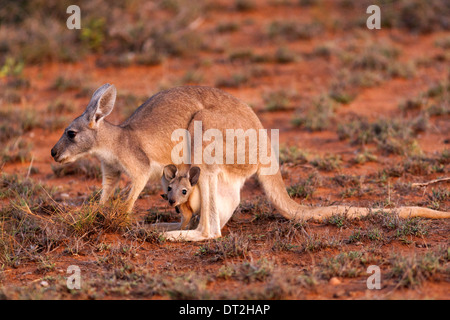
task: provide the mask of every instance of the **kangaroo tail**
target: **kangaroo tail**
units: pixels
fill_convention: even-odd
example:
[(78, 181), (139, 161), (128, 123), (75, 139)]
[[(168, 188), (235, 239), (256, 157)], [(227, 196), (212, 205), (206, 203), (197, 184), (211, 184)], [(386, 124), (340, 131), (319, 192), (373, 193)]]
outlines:
[[(257, 172), (258, 178), (261, 183), (266, 194), (270, 201), (281, 214), (287, 219), (308, 220), (322, 221), (334, 215), (339, 214), (345, 215), (349, 218), (358, 218), (366, 216), (371, 212), (370, 208), (343, 206), (338, 205), (326, 207), (312, 207), (300, 205), (289, 197), (284, 183), (281, 176), (280, 169), (275, 175), (265, 175)], [(400, 218), (416, 217), (420, 217), (436, 219), (441, 219), (450, 218), (450, 212), (445, 212), (419, 207), (401, 207), (392, 209), (383, 209), (383, 211), (397, 213)]]
[(275, 208), (280, 212), (282, 216), (288, 219), (304, 219), (304, 220), (312, 218), (311, 213), (311, 209), (306, 206), (302, 206), (290, 198), (288, 194), (284, 183), (281, 176), (280, 170), (278, 170), (276, 174), (272, 175), (261, 174), (260, 170), (257, 173), (258, 179), (262, 185), (266, 195)]

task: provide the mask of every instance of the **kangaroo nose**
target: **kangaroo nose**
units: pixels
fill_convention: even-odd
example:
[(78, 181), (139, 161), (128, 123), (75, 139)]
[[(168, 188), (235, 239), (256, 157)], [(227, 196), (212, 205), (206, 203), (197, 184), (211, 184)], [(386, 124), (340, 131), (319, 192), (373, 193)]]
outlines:
[(169, 202), (170, 205), (172, 205), (176, 202), (172, 199), (170, 199)]
[(54, 158), (55, 157), (57, 153), (56, 150), (55, 151), (53, 147), (51, 150), (51, 156)]

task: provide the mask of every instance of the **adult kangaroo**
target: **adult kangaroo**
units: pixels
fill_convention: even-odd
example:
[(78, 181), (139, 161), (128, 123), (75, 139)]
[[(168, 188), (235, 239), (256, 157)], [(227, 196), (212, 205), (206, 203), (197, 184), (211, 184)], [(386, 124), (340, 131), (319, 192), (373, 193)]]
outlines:
[[(126, 121), (119, 125), (114, 125), (104, 119), (113, 109), (116, 97), (116, 89), (113, 85), (105, 84), (95, 91), (83, 114), (75, 119), (65, 130), (62, 136), (50, 152), (54, 160), (61, 163), (71, 162), (88, 153), (97, 156), (102, 163), (103, 187), (100, 202), (105, 203), (113, 192), (119, 181), (122, 172), (130, 177), (132, 185), (126, 201), (126, 210), (130, 213), (137, 198), (149, 179), (160, 180), (165, 166), (172, 163), (172, 151), (179, 142), (171, 139), (173, 132), (178, 129), (186, 129), (192, 136), (192, 140), (196, 140), (194, 124), (201, 124), (201, 135), (207, 134), (209, 129), (219, 130), (224, 138), (229, 130), (240, 130), (245, 133), (250, 129), (256, 132), (264, 129), (259, 119), (248, 105), (224, 91), (215, 88), (194, 86), (178, 87), (157, 93), (141, 105)], [(179, 239), (195, 241), (220, 237), (222, 228), (230, 218), (240, 202), (240, 190), (246, 179), (255, 174), (261, 183), (268, 198), (280, 213), (288, 219), (313, 219), (319, 221), (334, 214), (346, 214), (350, 217), (358, 217), (369, 213), (367, 208), (338, 206), (322, 207), (311, 207), (298, 205), (288, 195), (277, 164), (275, 173), (267, 174), (269, 164), (265, 163), (258, 157), (257, 161), (235, 164), (202, 162), (195, 164), (202, 170), (198, 183), (201, 196), (199, 226), (194, 230), (179, 230), (166, 232), (167, 239)], [(416, 216), (431, 218), (450, 218), (450, 213), (418, 207), (402, 207), (395, 209), (401, 217)], [(235, 146), (231, 149), (223, 148), (223, 159), (232, 150), (245, 153), (248, 160), (251, 146), (249, 142), (244, 149)], [(208, 139), (201, 139), (203, 151), (209, 147)], [(260, 147), (258, 139), (257, 149), (270, 148), (270, 137), (266, 145)]]

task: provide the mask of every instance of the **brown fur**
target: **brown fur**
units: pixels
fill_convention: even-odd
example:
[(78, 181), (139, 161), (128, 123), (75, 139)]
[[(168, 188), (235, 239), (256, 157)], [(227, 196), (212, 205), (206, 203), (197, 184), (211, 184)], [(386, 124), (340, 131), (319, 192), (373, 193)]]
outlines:
[(163, 198), (168, 201), (170, 205), (177, 208), (182, 215), (181, 228), (179, 229), (184, 230), (189, 227), (191, 219), (194, 213), (199, 213), (199, 192), (197, 184), (200, 173), (200, 169), (196, 166), (192, 167), (180, 166), (180, 171), (175, 165), (171, 164), (164, 167), (162, 181), (166, 193), (164, 194)]
[[(113, 85), (104, 85), (95, 92), (84, 114), (74, 120), (52, 150), (52, 155), (58, 162), (70, 162), (83, 155), (90, 153), (98, 156), (102, 160), (103, 182), (102, 203), (107, 200), (116, 186), (122, 172), (130, 176), (132, 185), (127, 201), (127, 210), (131, 211), (135, 201), (149, 179), (161, 178), (163, 167), (171, 162), (171, 150), (178, 143), (171, 140), (171, 135), (174, 130), (182, 128), (192, 132), (193, 121), (202, 121), (203, 132), (211, 128), (218, 129), (225, 135), (226, 129), (263, 129), (261, 122), (249, 106), (231, 95), (216, 88), (190, 86), (173, 88), (156, 94), (139, 107), (125, 122), (117, 126), (109, 123), (103, 119), (111, 112), (115, 101), (116, 91)], [(265, 175), (261, 173), (264, 166), (258, 160), (258, 164), (198, 164), (202, 172), (198, 184), (201, 195), (201, 212), (199, 225), (196, 230), (171, 231), (166, 234), (169, 239), (199, 240), (220, 237), (221, 229), (239, 203), (239, 190), (246, 178), (256, 173), (268, 197), (284, 217), (291, 219), (310, 219), (321, 220), (333, 214), (347, 214), (352, 217), (364, 215), (367, 209), (338, 206), (314, 208), (299, 205), (289, 197), (279, 171), (273, 175)], [(404, 207), (397, 209), (401, 216), (418, 216), (432, 218), (450, 218), (449, 213), (418, 207)], [(71, 128), (79, 131), (74, 141), (68, 141), (67, 132)], [(210, 142), (203, 142), (204, 149)], [(248, 155), (248, 144), (244, 152)], [(224, 147), (224, 159), (226, 154)]]

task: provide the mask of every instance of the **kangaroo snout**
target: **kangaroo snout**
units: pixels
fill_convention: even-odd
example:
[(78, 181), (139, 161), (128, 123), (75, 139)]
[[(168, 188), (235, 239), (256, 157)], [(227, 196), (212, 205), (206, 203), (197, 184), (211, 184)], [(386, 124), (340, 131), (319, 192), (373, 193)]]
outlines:
[(57, 152), (54, 147), (53, 149), (52, 147), (51, 151), (51, 155), (56, 161)]
[(169, 203), (172, 207), (174, 205), (175, 201), (176, 200), (170, 199), (169, 198)]
[(56, 144), (51, 150), (51, 155), (54, 160), (54, 161), (59, 162), (61, 162), (62, 158), (61, 160), (61, 153), (58, 149)]
[(61, 154), (62, 154), (59, 149), (59, 147), (58, 149), (56, 144), (51, 150), (51, 155), (55, 162), (60, 162), (64, 159), (61, 158)]

